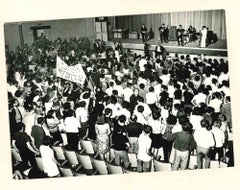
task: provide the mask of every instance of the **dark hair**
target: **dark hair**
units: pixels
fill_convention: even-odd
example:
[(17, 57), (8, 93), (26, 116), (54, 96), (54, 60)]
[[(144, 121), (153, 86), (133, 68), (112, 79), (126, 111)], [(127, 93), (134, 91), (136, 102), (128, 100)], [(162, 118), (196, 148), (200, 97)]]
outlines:
[(140, 104), (137, 108), (137, 111), (141, 113), (143, 113), (144, 109), (145, 108), (141, 105)]
[(152, 132), (152, 127), (148, 125), (145, 125), (143, 131), (147, 134), (148, 134)]
[(209, 121), (205, 119), (202, 119), (201, 122), (200, 122), (202, 127), (204, 128), (208, 128), (209, 126)]
[(170, 114), (167, 119), (166, 122), (167, 120), (167, 124), (171, 125), (175, 125), (177, 122), (177, 117), (171, 114)]
[(42, 144), (46, 146), (51, 145), (52, 139), (50, 136), (44, 136), (42, 140)]

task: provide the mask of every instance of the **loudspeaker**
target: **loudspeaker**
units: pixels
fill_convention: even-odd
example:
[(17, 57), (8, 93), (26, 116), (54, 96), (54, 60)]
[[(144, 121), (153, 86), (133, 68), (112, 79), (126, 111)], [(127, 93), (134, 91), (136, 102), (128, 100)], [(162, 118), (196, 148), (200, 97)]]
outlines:
[(170, 26), (169, 31), (169, 41), (176, 41), (177, 40), (176, 36), (176, 32), (177, 28), (176, 26)]

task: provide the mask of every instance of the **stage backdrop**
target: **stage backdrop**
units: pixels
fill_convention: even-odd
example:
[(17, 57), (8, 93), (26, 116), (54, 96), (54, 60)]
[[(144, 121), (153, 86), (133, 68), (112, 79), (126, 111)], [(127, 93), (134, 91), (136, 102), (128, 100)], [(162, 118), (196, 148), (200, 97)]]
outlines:
[(185, 30), (191, 25), (196, 28), (198, 33), (203, 25), (204, 25), (217, 34), (219, 39), (226, 39), (226, 31), (225, 10), (208, 10), (206, 11), (200, 11), (178, 12), (167, 13), (153, 14), (139, 15), (123, 16), (119, 16), (115, 17), (115, 27), (122, 29), (129, 28), (131, 32), (131, 30), (139, 30), (143, 22), (148, 28), (152, 28), (155, 34), (155, 40), (158, 33), (158, 29), (160, 25), (164, 23), (165, 25), (174, 26), (182, 25)]

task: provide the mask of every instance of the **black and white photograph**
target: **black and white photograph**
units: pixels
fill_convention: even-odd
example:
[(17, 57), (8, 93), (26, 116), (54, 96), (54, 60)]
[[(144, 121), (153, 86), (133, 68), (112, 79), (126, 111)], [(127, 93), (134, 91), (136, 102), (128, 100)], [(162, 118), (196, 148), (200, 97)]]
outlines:
[[(179, 181), (185, 182), (195, 175), (209, 178), (222, 176), (224, 180), (228, 180), (223, 172), (228, 171), (234, 176), (230, 181), (234, 180), (237, 166), (238, 148), (235, 141), (239, 139), (233, 111), (236, 88), (231, 87), (237, 80), (236, 76), (232, 76), (234, 65), (237, 60), (230, 57), (237, 52), (230, 45), (233, 38), (230, 34), (233, 29), (228, 21), (229, 8), (217, 7), (159, 11), (154, 10), (146, 12), (104, 13), (87, 16), (52, 18), (52, 17), (3, 20), (2, 28), (3, 36), (3, 58), (5, 103), (6, 121), (7, 140), (4, 154), (8, 154), (8, 175), (4, 177), (12, 183), (31, 182), (53, 182), (64, 185), (64, 180), (79, 180), (86, 183), (84, 187), (96, 185), (113, 180), (112, 189), (116, 185), (120, 189), (138, 189), (144, 183), (142, 187), (147, 188), (147, 178), (151, 181), (150, 187), (168, 189), (168, 183), (172, 183), (171, 188)], [(136, 188), (132, 182), (135, 178), (140, 181)], [(162, 185), (157, 186), (159, 177)], [(208, 188), (219, 187), (212, 184)], [(224, 183), (218, 178), (219, 184)], [(124, 187), (124, 181), (129, 184)]]

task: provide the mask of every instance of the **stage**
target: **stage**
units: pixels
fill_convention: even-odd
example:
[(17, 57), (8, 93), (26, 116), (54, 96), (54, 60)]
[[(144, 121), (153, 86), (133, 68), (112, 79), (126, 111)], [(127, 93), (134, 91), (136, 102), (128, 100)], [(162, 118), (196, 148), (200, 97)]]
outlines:
[[(218, 56), (227, 57), (228, 53), (227, 48), (227, 41), (225, 40), (218, 40), (217, 42), (210, 44), (205, 48), (200, 48), (199, 46), (199, 42), (197, 39), (196, 41), (192, 41), (187, 43), (182, 46), (178, 46), (177, 41), (170, 41), (167, 43), (161, 43), (161, 45), (165, 48), (167, 52), (171, 53), (188, 54), (190, 55), (195, 54), (193, 55), (200, 54), (204, 54), (208, 56)], [(143, 54), (144, 43), (143, 43), (141, 39), (114, 39), (111, 41), (106, 42), (106, 46), (108, 47), (112, 47), (114, 41), (116, 41), (121, 42), (124, 50), (130, 49), (134, 52), (141, 54)], [(158, 42), (156, 39), (152, 39), (145, 42), (149, 44), (150, 44), (150, 51), (154, 51), (156, 46)]]

